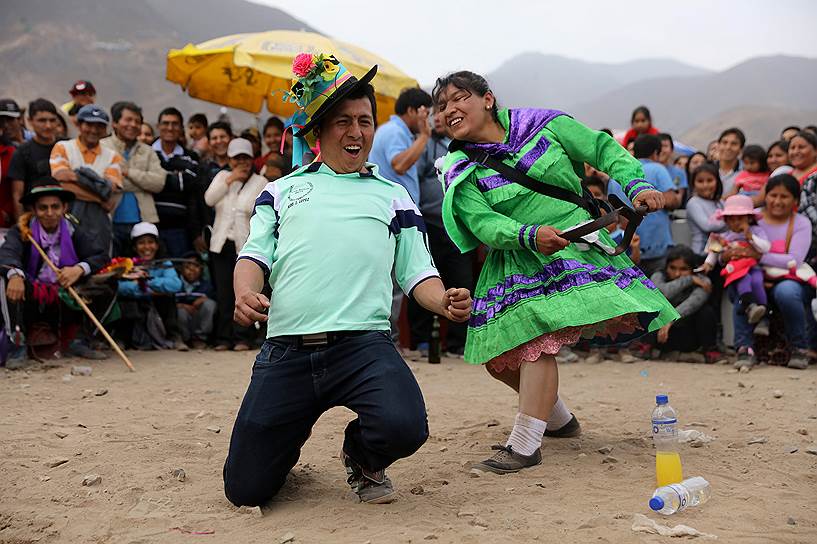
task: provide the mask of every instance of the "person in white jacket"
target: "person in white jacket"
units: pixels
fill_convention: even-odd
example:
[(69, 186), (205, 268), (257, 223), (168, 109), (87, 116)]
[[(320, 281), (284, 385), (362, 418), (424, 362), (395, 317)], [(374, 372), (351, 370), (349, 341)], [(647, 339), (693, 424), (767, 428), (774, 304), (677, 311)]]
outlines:
[(230, 170), (223, 170), (216, 175), (205, 193), (204, 198), (207, 205), (215, 208), (215, 219), (209, 247), (219, 312), (216, 327), (216, 350), (246, 351), (251, 347), (253, 331), (233, 323), (234, 294), (232, 280), (237, 255), (248, 238), (251, 217), (256, 199), (267, 183), (266, 178), (252, 172), (252, 145), (247, 139), (237, 138), (231, 141), (228, 148)]

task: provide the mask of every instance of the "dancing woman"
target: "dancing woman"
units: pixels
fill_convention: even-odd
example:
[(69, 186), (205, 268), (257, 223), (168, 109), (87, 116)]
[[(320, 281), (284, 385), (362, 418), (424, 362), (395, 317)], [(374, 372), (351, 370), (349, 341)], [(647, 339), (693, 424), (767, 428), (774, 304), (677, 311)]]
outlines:
[[(436, 109), (453, 140), (443, 165), (443, 179), (446, 189), (442, 216), (449, 235), (462, 251), (472, 250), (482, 242), (491, 248), (476, 287), (464, 358), (471, 364), (484, 364), (491, 375), (519, 392), (519, 408), (510, 437), (494, 456), (478, 464), (475, 468), (500, 473), (514, 472), (541, 463), (542, 436), (576, 436), (579, 432), (579, 423), (558, 397), (558, 372), (555, 357), (560, 347), (588, 337), (596, 345), (622, 343), (663, 326), (679, 317), (671, 305), (626, 255), (611, 256), (596, 244), (571, 244), (559, 234), (593, 216), (577, 204), (533, 191), (486, 166), (477, 156), (487, 154), (539, 182), (582, 194), (580, 177), (586, 163), (616, 179), (634, 204), (654, 211), (664, 207), (664, 195), (643, 179), (641, 164), (607, 134), (591, 130), (561, 111), (532, 109), (499, 110), (494, 96), (483, 76), (462, 70), (437, 80), (433, 93)], [(597, 233), (599, 244), (614, 246), (605, 229)]]

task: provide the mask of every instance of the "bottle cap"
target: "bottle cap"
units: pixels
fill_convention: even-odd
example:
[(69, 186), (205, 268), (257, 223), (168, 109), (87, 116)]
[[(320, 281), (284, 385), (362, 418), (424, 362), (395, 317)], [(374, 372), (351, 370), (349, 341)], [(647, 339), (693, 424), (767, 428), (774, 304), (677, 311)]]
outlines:
[(650, 498), (649, 504), (650, 508), (654, 511), (658, 512), (664, 508), (665, 504), (662, 498), (658, 496)]
[(661, 395), (657, 395), (656, 398), (656, 403), (659, 405), (668, 404), (668, 395), (663, 394)]

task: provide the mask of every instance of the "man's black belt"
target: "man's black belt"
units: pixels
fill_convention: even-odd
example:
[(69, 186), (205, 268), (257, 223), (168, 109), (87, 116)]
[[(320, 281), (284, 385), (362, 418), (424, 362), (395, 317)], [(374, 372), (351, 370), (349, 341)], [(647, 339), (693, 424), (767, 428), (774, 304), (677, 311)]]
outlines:
[(272, 337), (267, 339), (269, 341), (280, 342), (289, 344), (296, 349), (304, 348), (313, 349), (325, 348), (333, 345), (346, 338), (355, 337), (371, 333), (377, 331), (369, 330), (362, 331), (342, 331), (318, 333), (303, 335), (288, 335)]

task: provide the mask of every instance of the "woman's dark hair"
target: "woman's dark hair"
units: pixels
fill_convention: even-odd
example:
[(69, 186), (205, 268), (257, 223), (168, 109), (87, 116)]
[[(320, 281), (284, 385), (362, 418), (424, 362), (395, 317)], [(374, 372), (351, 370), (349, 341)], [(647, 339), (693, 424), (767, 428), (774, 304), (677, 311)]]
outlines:
[(817, 125), (808, 125), (804, 127), (803, 131), (810, 132), (816, 135), (817, 135)]
[(765, 189), (766, 194), (767, 194), (777, 187), (782, 186), (793, 196), (795, 201), (798, 202), (800, 198), (801, 187), (799, 182), (795, 177), (790, 174), (780, 174), (770, 178), (767, 182)]
[(36, 114), (40, 112), (47, 112), (59, 117), (59, 115), (55, 106), (52, 102), (43, 98), (38, 98), (28, 103), (28, 118), (33, 119)]
[[(449, 85), (461, 90), (476, 94), (483, 98), (489, 92), (494, 95), (486, 79), (480, 75), (470, 71), (457, 71), (449, 74), (436, 80), (432, 93), (432, 97), (434, 105), (439, 108), (441, 94)], [(495, 101), (491, 110), (491, 114), (494, 121), (498, 121), (498, 102), (494, 94)]]
[(691, 190), (694, 191), (694, 186), (697, 176), (703, 173), (709, 173), (716, 179), (716, 188), (712, 200), (720, 200), (723, 192), (723, 184), (720, 176), (718, 167), (711, 163), (707, 162), (699, 166), (692, 172), (688, 183)]
[(684, 245), (677, 245), (669, 249), (666, 258), (666, 267), (673, 261), (680, 259), (684, 261), (689, 268), (694, 269), (698, 266), (699, 256), (695, 254), (692, 249)]
[(786, 153), (788, 152), (789, 142), (782, 139), (772, 143), (768, 148), (766, 152), (767, 157), (773, 148), (778, 147)]
[(262, 135), (266, 133), (267, 130), (271, 127), (276, 127), (283, 135), (284, 129), (284, 124), (282, 120), (274, 116), (270, 116), (267, 120), (263, 126)]
[(783, 139), (783, 134), (788, 131), (790, 130), (794, 130), (800, 133), (801, 129), (799, 126), (791, 125), (782, 129), (780, 134), (780, 138)]
[(687, 163), (685, 166), (685, 172), (688, 180), (691, 180), (691, 176), (692, 172), (690, 172), (690, 163), (692, 162), (692, 158), (698, 155), (702, 156), (705, 162), (704, 165), (708, 161), (706, 153), (699, 151), (697, 151), (689, 155)]
[(759, 162), (760, 166), (760, 172), (764, 172), (768, 171), (767, 158), (766, 160), (767, 155), (766, 151), (759, 145), (749, 145), (744, 148), (741, 156), (744, 161), (747, 159), (753, 160)]
[(634, 109), (631, 115), (631, 124), (634, 122), (636, 115), (640, 113), (645, 116), (648, 121), (652, 124), (652, 119), (650, 110), (644, 105), (641, 105)]
[(817, 149), (817, 135), (810, 132), (804, 131), (799, 131), (792, 139), (799, 137), (805, 139), (813, 148)]
[(222, 121), (217, 121), (210, 124), (207, 128), (207, 136), (209, 140), (212, 130), (224, 130), (232, 140), (234, 136), (231, 125), (229, 123)]
[(68, 125), (65, 119), (62, 115), (58, 114), (57, 115), (57, 119), (60, 124), (61, 124), (64, 136), (64, 140), (68, 138)]

